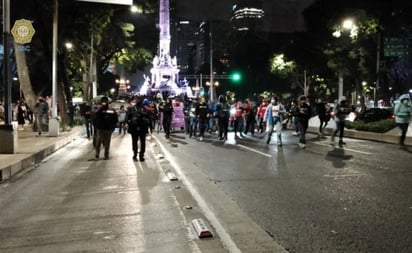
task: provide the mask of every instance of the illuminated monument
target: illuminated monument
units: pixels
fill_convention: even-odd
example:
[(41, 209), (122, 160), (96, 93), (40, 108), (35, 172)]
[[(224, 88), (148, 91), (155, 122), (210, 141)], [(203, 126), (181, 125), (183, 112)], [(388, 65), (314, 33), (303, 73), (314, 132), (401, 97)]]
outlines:
[(165, 97), (171, 95), (171, 96), (180, 95), (183, 93), (187, 93), (191, 88), (184, 84), (182, 88), (178, 86), (178, 76), (179, 70), (177, 67), (177, 61), (176, 56), (172, 58), (170, 55), (170, 44), (171, 40), (170, 29), (170, 23), (169, 0), (160, 0), (159, 15), (159, 27), (160, 31), (159, 38), (159, 50), (158, 55), (155, 56), (152, 62), (153, 66), (151, 70), (151, 78), (147, 77), (140, 90), (140, 95), (147, 95), (159, 92)]

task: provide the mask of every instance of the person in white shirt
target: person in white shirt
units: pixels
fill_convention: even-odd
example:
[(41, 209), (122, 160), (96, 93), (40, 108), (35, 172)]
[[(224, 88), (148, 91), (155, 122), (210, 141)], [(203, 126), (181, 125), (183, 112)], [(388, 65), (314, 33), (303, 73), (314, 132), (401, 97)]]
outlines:
[(277, 144), (278, 146), (282, 146), (282, 136), (281, 136), (283, 120), (284, 115), (286, 112), (285, 107), (280, 103), (278, 98), (274, 97), (269, 105), (266, 109), (265, 115), (264, 117), (264, 121), (267, 121), (269, 127), (268, 131), (268, 135), (267, 144), (269, 144), (271, 140), (271, 137), (274, 129), (276, 131), (278, 138)]

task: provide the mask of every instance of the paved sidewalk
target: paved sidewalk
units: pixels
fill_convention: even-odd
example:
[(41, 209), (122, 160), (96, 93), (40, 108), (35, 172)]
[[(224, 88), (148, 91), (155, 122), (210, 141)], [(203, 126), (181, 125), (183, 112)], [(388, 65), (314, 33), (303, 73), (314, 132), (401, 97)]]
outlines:
[(33, 132), (30, 127), (26, 126), (25, 130), (18, 131), (18, 141), (17, 152), (14, 154), (0, 154), (0, 183), (10, 178), (20, 172), (35, 165), (52, 153), (76, 139), (81, 137), (81, 133), (83, 130), (83, 126), (77, 126), (67, 132), (60, 132), (59, 137), (50, 137), (47, 132), (44, 132), (42, 136), (36, 136), (36, 132)]
[[(359, 139), (369, 140), (373, 141), (389, 143), (395, 144), (399, 144), (400, 133), (400, 129), (397, 127), (385, 133), (377, 133), (364, 131), (360, 131), (348, 129), (345, 128), (344, 137)], [(318, 133), (319, 124), (320, 124), (318, 116), (315, 116), (310, 119), (308, 132), (313, 133)], [(324, 130), (324, 134), (329, 135), (333, 132), (336, 127), (335, 121), (332, 118), (328, 123), (328, 124)], [(412, 145), (412, 124), (409, 124), (409, 128), (407, 133), (407, 137), (405, 143), (407, 145)]]

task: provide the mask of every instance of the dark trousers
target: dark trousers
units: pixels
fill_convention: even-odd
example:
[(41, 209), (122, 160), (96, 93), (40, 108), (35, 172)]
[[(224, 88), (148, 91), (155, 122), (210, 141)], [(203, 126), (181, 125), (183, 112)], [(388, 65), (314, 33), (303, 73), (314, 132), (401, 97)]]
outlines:
[(227, 118), (218, 118), (218, 126), (219, 138), (222, 139), (227, 139), (228, 129), (229, 119)]
[(343, 138), (345, 125), (345, 121), (341, 120), (343, 121), (336, 121), (336, 129), (333, 133), (332, 136), (332, 140), (335, 137), (338, 132), (339, 132), (339, 140), (341, 141)]
[(192, 136), (196, 136), (197, 129), (198, 123), (198, 118), (196, 117), (190, 117), (189, 130), (189, 134), (190, 138)]
[(86, 130), (87, 138), (89, 138), (94, 135), (93, 126), (92, 120), (88, 118), (84, 118), (84, 123)]
[(163, 129), (166, 135), (166, 137), (169, 137), (170, 135), (170, 131), (172, 119), (172, 117), (168, 115), (164, 115), (163, 120)]
[(397, 126), (401, 129), (400, 144), (402, 145), (406, 145), (404, 144), (406, 137), (406, 135), (409, 125), (408, 123), (397, 123)]
[(120, 135), (123, 131), (124, 134), (126, 134), (126, 122), (124, 121), (122, 122), (117, 123), (119, 124), (119, 133)]
[(100, 153), (100, 150), (102, 143), (104, 147), (104, 154), (105, 158), (108, 158), (109, 157), (111, 138), (113, 130), (109, 130), (97, 129), (96, 140), (96, 147), (95, 145), (96, 153), (96, 157), (98, 157)]
[(199, 118), (199, 133), (200, 137), (204, 137), (204, 134), (208, 124), (208, 119), (206, 118)]
[(238, 131), (242, 134), (244, 127), (244, 118), (242, 117), (238, 117), (235, 120), (234, 125), (234, 129), (235, 135)]
[(246, 124), (245, 126), (244, 133), (246, 134), (250, 131), (252, 136), (253, 135), (254, 135), (255, 124), (255, 120), (254, 118), (250, 118), (246, 120)]
[[(144, 132), (137, 132), (131, 134), (132, 140), (132, 147), (134, 155), (135, 158), (139, 152), (139, 157), (142, 158), (144, 157), (146, 146), (146, 133)], [(138, 143), (140, 140), (140, 152), (138, 148)]]
[(297, 124), (300, 135), (299, 143), (306, 144), (306, 140), (305, 137), (308, 126), (308, 120), (298, 119), (297, 120)]

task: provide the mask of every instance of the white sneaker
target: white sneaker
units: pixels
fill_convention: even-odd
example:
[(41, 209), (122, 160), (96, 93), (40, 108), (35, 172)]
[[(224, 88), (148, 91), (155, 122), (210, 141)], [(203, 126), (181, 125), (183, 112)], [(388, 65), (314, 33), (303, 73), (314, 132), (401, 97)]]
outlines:
[(200, 137), (199, 140), (202, 141), (203, 141), (203, 137)]
[(301, 148), (304, 149), (305, 149), (306, 145), (305, 144), (301, 144)]

